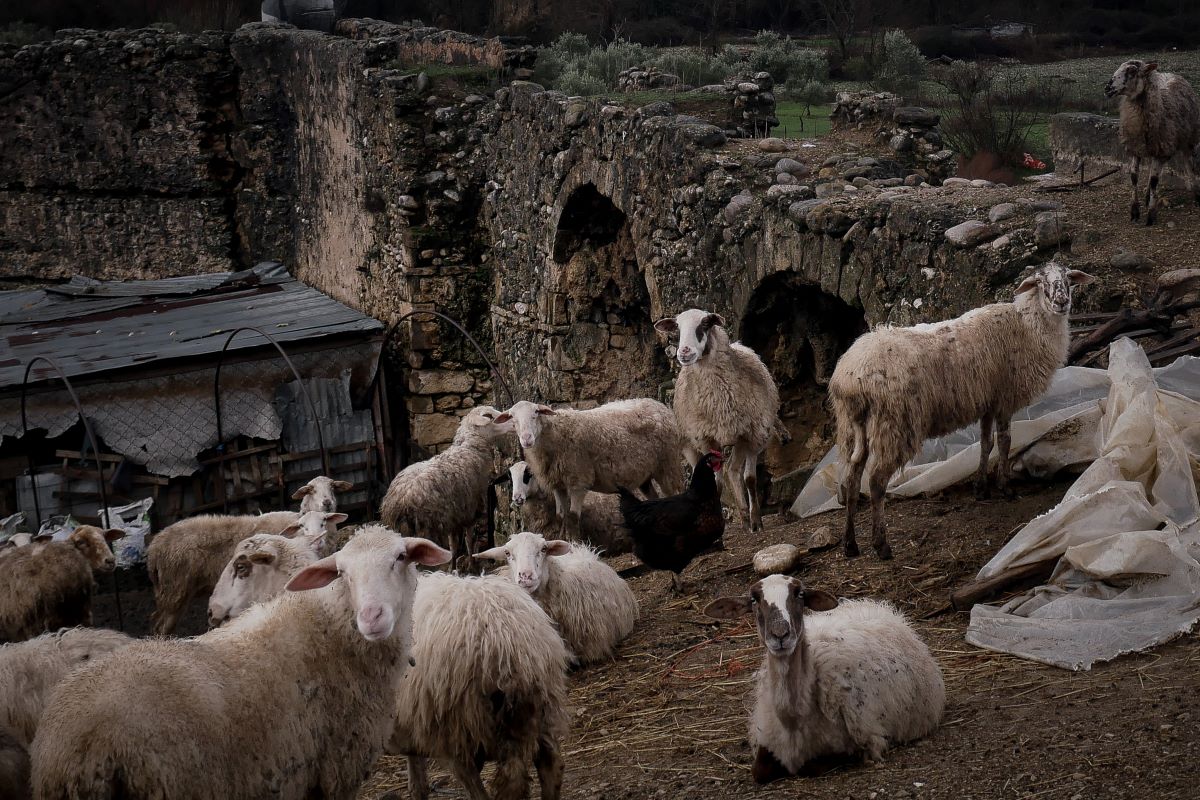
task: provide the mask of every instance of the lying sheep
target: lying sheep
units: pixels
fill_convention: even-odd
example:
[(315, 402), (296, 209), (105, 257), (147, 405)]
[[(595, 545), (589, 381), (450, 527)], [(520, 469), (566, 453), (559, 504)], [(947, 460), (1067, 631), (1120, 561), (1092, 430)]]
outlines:
[(608, 403), (587, 411), (569, 409), (555, 410), (548, 406), (525, 401), (516, 403), (496, 420), (514, 422), (525, 457), (535, 476), (555, 497), (557, 511), (563, 521), (562, 532), (568, 539), (580, 536), (583, 507), (588, 491), (615, 493), (621, 487), (640, 487), (647, 496), (672, 495), (682, 489), (682, 472), (679, 462), (679, 434), (673, 413), (665, 405), (649, 399), (634, 399)]
[[(588, 492), (584, 500), (580, 523), (580, 537), (610, 556), (631, 551), (632, 544), (620, 512), (618, 495)], [(523, 529), (547, 534), (556, 532), (561, 528), (553, 495), (535, 478), (532, 470), (525, 461), (518, 461), (510, 467), (512, 489), (511, 500), (513, 506), (519, 510)]]
[[(496, 800), (525, 797), (527, 786), (527, 764), (532, 757), (537, 766), (545, 800), (557, 798), (562, 775), (559, 744), (568, 724), (565, 711), (565, 676), (568, 654), (553, 622), (526, 592), (503, 578), (465, 578), (438, 573), (420, 576), (414, 601), (413, 659), (416, 665), (399, 685), (397, 722), (388, 751), (410, 756), (410, 793), (414, 800), (424, 800), (428, 794), (424, 757), (443, 759), (473, 798), (484, 798), (477, 757), (501, 762), (493, 787)], [(315, 559), (311, 550), (283, 537), (258, 535), (243, 542), (218, 585), (209, 614), (218, 625), (281, 593), (289, 579)], [(245, 557), (246, 576), (238, 578), (233, 569)]]
[[(147, 570), (155, 592), (154, 632), (157, 636), (172, 634), (180, 617), (193, 596), (211, 593), (239, 541), (258, 533), (277, 533), (299, 521), (301, 516), (298, 512), (283, 511), (256, 515), (205, 515), (188, 518), (172, 524), (157, 534), (147, 547)], [(327, 528), (330, 533), (336, 532), (336, 521), (344, 520), (346, 515), (326, 515)]]
[(308, 566), (291, 579), (283, 596), (255, 607), (229, 625), (190, 640), (143, 639), (71, 674), (51, 696), (31, 749), (33, 794), (41, 800), (84, 800), (117, 797), (156, 797), (183, 800), (218, 797), (234, 800), (352, 799), (393, 731), (395, 688), (409, 666), (412, 608), (419, 565), (443, 564), (451, 554), (426, 539), (403, 538), (380, 525), (365, 526), (341, 552)]
[(300, 513), (311, 511), (330, 512), (337, 512), (337, 494), (350, 491), (354, 488), (352, 483), (341, 480), (335, 480), (323, 475), (313, 478), (291, 495), (292, 500), (301, 500)]
[(462, 418), (450, 448), (428, 459), (408, 466), (393, 479), (382, 502), (380, 511), (382, 522), (399, 530), (426, 535), (460, 555), (470, 553), (471, 531), (484, 505), (494, 466), (496, 440), (513, 429), (510, 423), (500, 421), (500, 412), (489, 406), (477, 406)]
[(721, 315), (691, 308), (672, 318), (662, 319), (655, 323), (655, 329), (666, 333), (678, 332), (679, 340), (676, 356), (681, 368), (675, 383), (674, 410), (686, 444), (683, 453), (693, 468), (704, 453), (733, 448), (724, 472), (747, 531), (761, 530), (763, 526), (757, 480), (757, 461), (773, 436), (779, 435), (779, 393), (771, 373), (753, 350), (737, 342), (731, 343), (724, 329), (725, 322)]
[(746, 596), (714, 600), (704, 611), (710, 618), (729, 619), (753, 612), (766, 653), (758, 677), (755, 706), (751, 717), (749, 739), (755, 758), (752, 774), (758, 784), (796, 773), (810, 760), (823, 755), (862, 754), (866, 760), (879, 763), (890, 743), (908, 742), (929, 735), (941, 721), (945, 697), (943, 678), (936, 660), (902, 615), (889, 604), (871, 600), (851, 600), (841, 604), (825, 591), (806, 590), (798, 579), (775, 574), (756, 583)]
[(858, 338), (838, 362), (829, 385), (829, 398), (837, 423), (837, 445), (845, 466), (843, 493), (846, 506), (845, 554), (852, 557), (859, 553), (854, 530), (854, 515), (866, 463), (873, 465), (869, 477), (874, 548), (881, 559), (891, 558), (883, 516), (885, 491), (891, 476), (916, 454), (927, 438), (945, 435), (978, 420), (981, 426), (981, 455), (975, 490), (982, 496), (989, 492), (988, 464), (993, 442), (993, 425), (998, 449), (997, 489), (1007, 494), (1009, 477), (1010, 421), (1013, 414), (1045, 392), (1056, 370), (1064, 364), (1069, 341), (1068, 324), (1073, 286), (1093, 282), (1094, 277), (1050, 262), (1020, 283), (1013, 302), (987, 305), (950, 321), (899, 328), (881, 327)]
[(1151, 161), (1150, 174), (1146, 200), (1148, 227), (1156, 221), (1158, 201), (1158, 185), (1162, 169), (1176, 153), (1183, 153), (1192, 192), (1200, 204), (1200, 98), (1185, 78), (1177, 74), (1157, 72), (1158, 63), (1129, 60), (1120, 65), (1105, 86), (1104, 92), (1109, 97), (1121, 96), (1119, 138), (1130, 159), (1129, 165), (1132, 194), (1130, 221), (1137, 221), (1140, 216), (1138, 189), (1139, 173), (1142, 159), (1147, 158)]
[(116, 562), (108, 543), (126, 535), (121, 529), (103, 529), (85, 525), (75, 529), (65, 541), (50, 541), (16, 549), (0, 560), (0, 607), (0, 644), (23, 641), (58, 628), (92, 624), (91, 604), (94, 587), (93, 571), (112, 572)]
[(509, 578), (533, 596), (556, 623), (576, 663), (583, 665), (613, 658), (616, 645), (632, 631), (638, 615), (637, 601), (627, 584), (587, 546), (560, 541), (547, 541), (541, 534), (522, 532), (511, 536), (506, 544), (477, 554), (476, 558), (506, 562)]

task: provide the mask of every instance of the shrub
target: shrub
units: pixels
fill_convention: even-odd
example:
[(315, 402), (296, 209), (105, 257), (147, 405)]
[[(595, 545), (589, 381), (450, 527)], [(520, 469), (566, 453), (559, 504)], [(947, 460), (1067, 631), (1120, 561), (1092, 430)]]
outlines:
[(869, 63), (865, 57), (861, 55), (854, 55), (849, 58), (843, 63), (842, 70), (842, 74), (847, 80), (856, 81), (867, 81), (871, 79), (872, 74), (872, 70)]
[(669, 73), (679, 76), (684, 83), (696, 86), (721, 82), (732, 70), (718, 59), (708, 57), (700, 51), (688, 49), (663, 52), (651, 60), (649, 64)]
[(884, 89), (906, 96), (914, 95), (919, 87), (919, 82), (925, 78), (927, 70), (925, 58), (913, 42), (901, 30), (891, 30), (884, 35), (883, 54), (877, 81)]
[(627, 68), (643, 65), (647, 62), (649, 54), (646, 47), (623, 39), (617, 39), (606, 46), (593, 49), (583, 58), (579, 65), (581, 71), (603, 82), (609, 87), (614, 86), (618, 75)]
[(754, 71), (768, 71), (777, 83), (793, 82), (800, 83), (810, 80), (827, 80), (829, 75), (828, 63), (824, 52), (803, 47), (799, 42), (770, 31), (762, 31), (757, 34), (747, 62), (750, 69)]
[(610, 88), (608, 84), (591, 74), (580, 71), (574, 66), (568, 68), (559, 75), (554, 87), (570, 96), (584, 96), (602, 94)]
[(28, 44), (53, 38), (53, 31), (27, 22), (17, 21), (0, 27), (0, 44), (8, 44), (16, 46), (24, 46)]

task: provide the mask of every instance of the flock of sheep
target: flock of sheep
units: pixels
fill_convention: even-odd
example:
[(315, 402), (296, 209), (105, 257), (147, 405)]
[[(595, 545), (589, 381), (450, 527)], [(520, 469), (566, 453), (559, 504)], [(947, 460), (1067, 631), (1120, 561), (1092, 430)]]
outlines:
[[(505, 411), (482, 405), (465, 414), (450, 448), (397, 474), (379, 510), (382, 523), (361, 525), (339, 550), (337, 496), (351, 485), (319, 476), (298, 491), (299, 511), (187, 518), (153, 536), (146, 556), (156, 598), (155, 637), (140, 641), (89, 626), (93, 571), (114, 568), (108, 543), (122, 532), (83, 526), (66, 541), (18, 541), (0, 553), (0, 729), (0, 798), (353, 798), (383, 751), (408, 756), (411, 797), (428, 798), (427, 758), (442, 761), (473, 800), (525, 798), (533, 763), (544, 800), (561, 796), (568, 669), (610, 658), (638, 621), (638, 602), (625, 582), (581, 537), (602, 545), (620, 523), (614, 492), (638, 489), (647, 497), (677, 495), (683, 488), (680, 455), (693, 468), (706, 452), (728, 451), (727, 488), (747, 531), (763, 529), (755, 466), (778, 426), (779, 396), (770, 372), (754, 352), (728, 338), (721, 315), (691, 308), (654, 326), (678, 337), (674, 409), (650, 399), (626, 399), (581, 412), (521, 400)], [(1093, 281), (1090, 275), (1050, 262), (1023, 279), (1012, 302), (989, 305), (947, 322), (877, 329), (860, 337), (838, 362), (828, 388), (844, 465), (845, 555), (858, 555), (853, 514), (865, 481), (872, 508), (872, 543), (879, 558), (891, 558), (883, 519), (887, 481), (928, 439), (980, 421), (982, 437), (977, 492), (987, 493), (993, 440), (998, 453), (995, 488), (1007, 492), (1010, 418), (1044, 391), (1065, 358), (1073, 287)], [(740, 596), (715, 599), (704, 611), (718, 620), (753, 614), (765, 652), (748, 729), (756, 782), (795, 774), (813, 757), (847, 752), (877, 763), (890, 745), (926, 736), (938, 726), (946, 699), (940, 668), (907, 620), (885, 601), (839, 599), (784, 575), (771, 575)], [(1200, 144), (1200, 109), (1187, 83), (1139, 61), (1119, 67), (1105, 91), (1122, 95), (1122, 138), (1133, 156), (1134, 218), (1138, 218), (1137, 171), (1141, 157), (1153, 158), (1147, 222), (1156, 219), (1158, 172), (1171, 153)], [(471, 532), (493, 478), (499, 440), (515, 433), (524, 459), (511, 467), (514, 501), (529, 528), (490, 550), (473, 553)], [(195, 638), (170, 638), (189, 599), (209, 592), (209, 633)], [(479, 577), (416, 568), (444, 565), (456, 555), (503, 563), (496, 574)], [(486, 760), (498, 765), (489, 791), (480, 778)]]

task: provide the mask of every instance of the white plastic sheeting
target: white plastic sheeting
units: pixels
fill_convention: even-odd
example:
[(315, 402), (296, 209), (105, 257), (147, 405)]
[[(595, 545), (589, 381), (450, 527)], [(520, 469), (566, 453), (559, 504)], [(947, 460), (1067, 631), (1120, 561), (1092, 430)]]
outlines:
[[(1166, 368), (1152, 370), (1142, 349), (1126, 338), (1111, 345), (1108, 371), (1070, 367), (1059, 370), (1046, 396), (1013, 418), (1012, 433), (1016, 467), (1036, 476), (1091, 463), (1056, 507), (1030, 522), (1000, 550), (978, 575), (985, 579), (1009, 568), (1060, 557), (1049, 583), (997, 607), (975, 606), (966, 639), (975, 645), (1070, 669), (1089, 669), (1092, 664), (1156, 645), (1192, 628), (1200, 618), (1200, 511), (1196, 487), (1200, 460), (1200, 359), (1185, 356)], [(971, 476), (978, 465), (978, 428), (927, 442), (920, 456), (893, 478), (888, 494), (907, 496), (938, 490)], [(834, 450), (823, 459), (793, 505), (793, 513), (806, 516), (841, 507), (836, 502), (836, 482), (841, 470)]]

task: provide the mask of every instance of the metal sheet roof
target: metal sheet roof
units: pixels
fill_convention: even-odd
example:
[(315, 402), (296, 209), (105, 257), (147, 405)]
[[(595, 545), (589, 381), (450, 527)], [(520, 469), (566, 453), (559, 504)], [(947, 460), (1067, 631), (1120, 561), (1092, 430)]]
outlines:
[[(173, 360), (218, 354), (231, 332), (244, 325), (262, 328), (283, 344), (337, 335), (360, 334), (366, 339), (383, 331), (383, 324), (293, 279), (281, 264), (266, 261), (247, 271), (142, 281), (98, 281), (77, 276), (69, 283), (45, 289), (0, 292), (0, 388), (20, 385), (27, 362), (38, 355), (55, 359), (71, 377), (149, 366), (161, 366)], [(268, 343), (253, 331), (240, 334), (229, 347), (230, 352), (262, 347)], [(42, 362), (32, 370), (31, 382), (54, 377), (57, 373)]]

